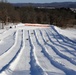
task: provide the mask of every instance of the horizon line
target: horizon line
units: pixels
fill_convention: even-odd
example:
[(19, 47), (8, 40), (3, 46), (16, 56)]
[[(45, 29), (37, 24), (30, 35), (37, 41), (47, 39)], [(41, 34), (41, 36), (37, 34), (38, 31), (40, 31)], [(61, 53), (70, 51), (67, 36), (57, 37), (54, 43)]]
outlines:
[(63, 3), (67, 2), (65, 3), (70, 2), (68, 3), (72, 2), (70, 3), (75, 2), (76, 2), (76, 1), (61, 1), (63, 2), (60, 1), (58, 2), (7, 2), (10, 3), (37, 3), (41, 4), (50, 3)]

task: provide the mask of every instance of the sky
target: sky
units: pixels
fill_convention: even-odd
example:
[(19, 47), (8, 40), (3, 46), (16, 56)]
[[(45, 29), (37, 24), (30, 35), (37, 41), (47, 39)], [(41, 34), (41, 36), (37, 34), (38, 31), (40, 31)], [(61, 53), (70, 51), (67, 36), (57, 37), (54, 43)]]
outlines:
[(7, 0), (8, 2), (13, 3), (45, 3), (58, 2), (66, 2), (64, 1), (68, 2), (69, 1), (76, 2), (76, 0)]

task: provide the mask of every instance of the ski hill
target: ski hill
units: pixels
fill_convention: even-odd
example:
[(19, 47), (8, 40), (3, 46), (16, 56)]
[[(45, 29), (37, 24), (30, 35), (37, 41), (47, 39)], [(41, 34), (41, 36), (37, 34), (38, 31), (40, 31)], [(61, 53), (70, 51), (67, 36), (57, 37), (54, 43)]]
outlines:
[(0, 75), (76, 75), (76, 30), (74, 29), (69, 29), (71, 28), (66, 29), (62, 29), (53, 25), (48, 25), (30, 24), (25, 24), (19, 23), (21, 24), (13, 25), (12, 26), (12, 27), (8, 29), (0, 30)]

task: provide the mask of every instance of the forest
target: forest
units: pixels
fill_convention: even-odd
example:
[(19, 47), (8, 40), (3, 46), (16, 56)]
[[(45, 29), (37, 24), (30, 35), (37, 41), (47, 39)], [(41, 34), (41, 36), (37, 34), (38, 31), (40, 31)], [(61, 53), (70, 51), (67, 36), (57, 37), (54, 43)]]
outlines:
[(62, 27), (72, 26), (76, 25), (76, 13), (74, 13), (74, 12), (69, 9), (71, 8), (63, 8), (65, 7), (52, 9), (43, 8), (39, 8), (31, 6), (25, 6), (19, 7), (11, 5), (13, 4), (8, 3), (0, 2), (0, 22), (4, 23), (6, 25), (8, 23), (20, 23), (18, 22), (27, 23), (34, 23), (47, 24), (54, 25)]

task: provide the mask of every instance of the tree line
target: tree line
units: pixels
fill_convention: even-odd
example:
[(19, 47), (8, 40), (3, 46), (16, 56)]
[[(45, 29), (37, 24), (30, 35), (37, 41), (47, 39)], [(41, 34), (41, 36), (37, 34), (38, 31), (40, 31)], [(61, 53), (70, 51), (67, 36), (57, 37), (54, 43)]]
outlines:
[(51, 24), (49, 25), (53, 24), (58, 26), (63, 27), (70, 25), (76, 25), (76, 13), (74, 13), (74, 12), (69, 9), (71, 8), (58, 8), (52, 9), (44, 8), (40, 8), (29, 6), (18, 7), (11, 5), (13, 4), (0, 2), (0, 22), (4, 23), (5, 24), (10, 22), (15, 23), (21, 22), (24, 23), (36, 23), (47, 24)]

